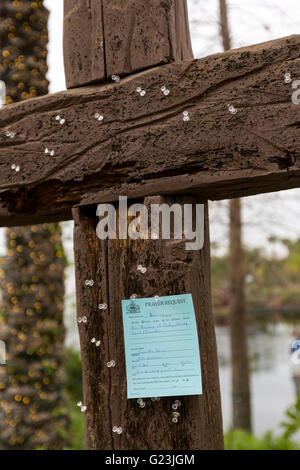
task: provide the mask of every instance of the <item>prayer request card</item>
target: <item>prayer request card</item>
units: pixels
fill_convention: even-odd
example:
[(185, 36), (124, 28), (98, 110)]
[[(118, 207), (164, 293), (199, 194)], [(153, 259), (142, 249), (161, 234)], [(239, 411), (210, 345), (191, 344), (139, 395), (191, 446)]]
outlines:
[(202, 395), (202, 388), (199, 346), (194, 306), (191, 294), (185, 294), (155, 298), (148, 298), (122, 301), (127, 380), (127, 395), (128, 399), (137, 398), (195, 395)]

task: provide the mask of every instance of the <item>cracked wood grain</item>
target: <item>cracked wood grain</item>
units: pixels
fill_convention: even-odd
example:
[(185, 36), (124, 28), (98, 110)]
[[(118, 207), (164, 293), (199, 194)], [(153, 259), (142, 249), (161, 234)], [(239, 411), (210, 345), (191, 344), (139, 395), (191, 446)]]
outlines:
[(193, 57), (189, 31), (188, 14), (186, 0), (76, 0), (75, 5), (73, 0), (65, 0), (64, 41), (64, 53), (67, 88), (93, 83), (110, 79), (113, 74), (126, 75), (151, 67)]
[[(170, 64), (148, 70), (124, 79), (118, 84), (107, 84), (74, 89), (12, 105), (0, 111), (0, 192), (2, 207), (0, 211), (0, 224), (37, 223), (46, 219), (71, 218), (71, 207), (114, 201), (123, 193), (133, 198), (156, 194), (190, 193), (206, 199), (223, 199), (291, 188), (299, 186), (300, 106), (291, 103), (292, 87), (284, 82), (284, 75), (288, 70), (296, 80), (300, 75), (300, 35), (211, 56), (203, 59)], [(57, 114), (65, 118), (67, 122), (62, 126), (54, 119)], [(7, 129), (17, 134), (13, 140), (4, 136)], [(238, 112), (233, 116), (228, 110), (228, 104), (233, 104)], [(189, 111), (190, 122), (183, 122), (183, 110)], [(143, 98), (135, 90), (140, 86), (147, 91)], [(167, 98), (161, 91), (162, 84), (171, 91)], [(21, 169), (18, 174), (11, 169), (12, 164), (20, 165)], [(105, 118), (100, 122), (93, 117), (97, 111)], [(56, 150), (53, 157), (44, 153), (46, 148)]]
[(64, 0), (64, 60), (67, 88), (90, 83), (96, 80), (101, 81), (106, 77), (105, 67), (104, 38), (102, 0)]

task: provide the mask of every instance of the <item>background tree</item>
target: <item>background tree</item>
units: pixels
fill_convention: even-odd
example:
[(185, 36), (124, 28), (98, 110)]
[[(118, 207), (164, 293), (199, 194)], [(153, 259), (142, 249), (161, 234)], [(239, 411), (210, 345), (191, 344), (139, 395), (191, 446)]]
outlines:
[[(233, 429), (239, 428), (251, 431), (251, 406), (250, 389), (249, 366), (246, 327), (246, 314), (245, 301), (244, 274), (242, 240), (241, 205), (240, 199), (234, 199), (229, 202), (229, 208), (230, 212), (229, 221), (229, 230), (230, 234), (229, 243), (229, 268), (230, 290), (230, 319), (232, 378), (232, 407)], [(224, 50), (231, 49), (231, 44), (226, 0), (219, 0), (220, 8), (220, 26), (223, 45)]]
[[(63, 377), (62, 369), (64, 332), (63, 320), (64, 278), (65, 259), (61, 239), (61, 230), (58, 224), (45, 224), (41, 226), (24, 227), (8, 229), (6, 233), (7, 253), (0, 272), (3, 295), (3, 307), (0, 326), (0, 337), (6, 341), (8, 353), (8, 365), (0, 367), (0, 449), (10, 449), (61, 448), (63, 441), (63, 431), (68, 421), (63, 405), (62, 387)], [(32, 1), (2, 0), (0, 7), (0, 77), (7, 85), (7, 104), (48, 93), (47, 69), (48, 19), (48, 12), (41, 0)]]

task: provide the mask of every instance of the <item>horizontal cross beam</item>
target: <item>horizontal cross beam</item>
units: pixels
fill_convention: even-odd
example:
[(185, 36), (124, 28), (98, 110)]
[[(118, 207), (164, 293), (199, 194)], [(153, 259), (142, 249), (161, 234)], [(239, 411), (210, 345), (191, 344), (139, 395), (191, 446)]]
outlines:
[[(207, 199), (223, 199), (291, 188), (300, 186), (300, 107), (292, 103), (292, 87), (283, 80), (286, 72), (290, 73), (292, 78), (300, 80), (300, 35), (211, 56), (203, 59), (170, 64), (148, 70), (124, 79), (118, 84), (113, 83), (79, 88), (8, 106), (0, 111), (0, 225), (38, 223), (47, 220), (70, 219), (72, 207), (115, 201), (122, 194), (133, 199), (158, 194), (190, 194)], [(164, 86), (171, 92), (166, 96), (160, 88)], [(137, 91), (138, 87), (147, 92), (143, 97)], [(236, 114), (229, 111), (229, 105), (235, 106)], [(185, 110), (190, 120), (183, 120)], [(15, 137), (6, 136), (7, 132), (14, 133)]]

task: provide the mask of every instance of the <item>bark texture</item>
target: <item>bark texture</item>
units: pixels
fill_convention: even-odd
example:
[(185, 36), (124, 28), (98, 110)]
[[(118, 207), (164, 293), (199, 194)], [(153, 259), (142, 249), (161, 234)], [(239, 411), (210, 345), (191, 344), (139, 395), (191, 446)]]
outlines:
[[(126, 78), (118, 84), (108, 84), (76, 89), (8, 106), (0, 111), (0, 186), (2, 207), (0, 213), (0, 224), (15, 224), (71, 218), (71, 208), (77, 205), (86, 205), (117, 200), (120, 194), (127, 194), (131, 199), (155, 194), (190, 193), (206, 199), (222, 199), (297, 187), (300, 183), (299, 155), (300, 141), (299, 127), (300, 107), (291, 102), (292, 88), (283, 81), (287, 69), (295, 77), (300, 76), (300, 36), (294, 36), (255, 46), (231, 51), (203, 59), (166, 65)], [(14, 131), (17, 135), (12, 139), (6, 136), (5, 131)], [(139, 86), (147, 91), (142, 98), (136, 90)], [(230, 114), (228, 104), (234, 105), (238, 113)], [(189, 122), (183, 121), (183, 111), (189, 111)], [(162, 85), (171, 91), (166, 97), (161, 90)], [(57, 114), (66, 120), (63, 126), (56, 119)], [(11, 168), (12, 164), (21, 165), (18, 173)], [(95, 118), (95, 112), (104, 116), (103, 122)], [(54, 150), (56, 154), (45, 153), (45, 149)]]
[(113, 74), (126, 75), (155, 66), (185, 59), (193, 59), (189, 30), (188, 15), (186, 0), (76, 0), (65, 0), (64, 41), (64, 52), (66, 79), (68, 88), (110, 79)]
[[(100, 241), (96, 235), (96, 209), (81, 208), (74, 210), (75, 228), (75, 256), (78, 317), (87, 316), (87, 323), (80, 323), (79, 328), (83, 365), (84, 403), (87, 407), (85, 415), (87, 449), (141, 450), (145, 449), (158, 450), (163, 449), (170, 450), (221, 449), (223, 445), (221, 409), (215, 336), (210, 297), (210, 264), (208, 222), (206, 204), (205, 245), (202, 251), (185, 251), (184, 240), (170, 241), (118, 240)], [(203, 396), (179, 397), (182, 404), (178, 424), (172, 423), (171, 418), (173, 398), (162, 398), (158, 403), (147, 399), (145, 409), (139, 408), (136, 400), (127, 400), (126, 389), (126, 377), (121, 300), (129, 298), (134, 293), (142, 298), (175, 294), (192, 293), (195, 306), (199, 338), (203, 383)], [(198, 202), (190, 198), (173, 197), (166, 200), (169, 205), (173, 203)], [(147, 267), (147, 274), (141, 274), (136, 270), (139, 263)], [(113, 426), (121, 426), (123, 430), (121, 435), (112, 432)], [(108, 310), (98, 310), (98, 303), (107, 303)], [(115, 368), (108, 368), (106, 364), (113, 359), (117, 362)], [(102, 342), (98, 349), (91, 341), (93, 337)], [(86, 279), (94, 281), (94, 287), (84, 285)], [(146, 198), (145, 204), (150, 204), (155, 199)], [(163, 198), (155, 198), (156, 203), (161, 203)]]

